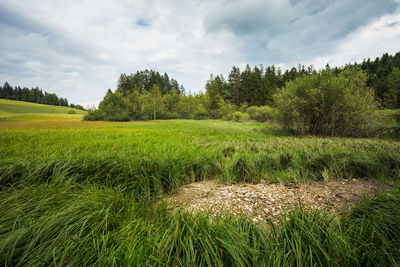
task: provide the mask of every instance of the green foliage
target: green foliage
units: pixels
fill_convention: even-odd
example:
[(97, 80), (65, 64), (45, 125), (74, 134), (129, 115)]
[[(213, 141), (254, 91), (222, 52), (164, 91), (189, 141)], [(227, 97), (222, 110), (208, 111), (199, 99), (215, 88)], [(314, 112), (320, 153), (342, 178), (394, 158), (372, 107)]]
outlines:
[[(147, 70), (143, 72), (138, 72), (134, 75), (121, 75), (117, 90), (114, 92), (109, 89), (106, 95), (99, 105), (99, 109), (90, 111), (84, 119), (89, 120), (126, 121), (134, 120), (167, 119), (185, 118), (186, 119), (207, 119), (211, 116), (218, 119), (221, 115), (218, 109), (214, 110), (210, 106), (214, 100), (209, 95), (199, 94), (194, 96), (190, 95), (182, 95), (185, 89), (177, 83), (174, 79), (169, 80), (168, 75), (161, 76), (156, 72)], [(223, 101), (220, 105), (224, 105)]]
[(221, 99), (220, 98), (219, 109), (219, 116), (223, 119), (228, 120), (232, 120), (233, 118), (233, 113), (234, 113), (236, 109), (234, 105), (228, 102), (224, 101)]
[(206, 89), (209, 100), (208, 103), (208, 108), (210, 112), (211, 118), (215, 118), (214, 119), (219, 117), (218, 110), (220, 108), (220, 104), (223, 103), (223, 99), (221, 95), (222, 94), (224, 89), (223, 87), (225, 82), (223, 76), (216, 76), (215, 78), (211, 75), (210, 79), (207, 81), (206, 85)]
[(366, 74), (355, 68), (347, 68), (338, 75), (334, 74), (328, 70), (322, 70), (318, 74), (311, 76), (305, 76), (292, 82), (288, 82), (285, 88), (275, 95), (276, 104), (280, 114), (280, 120), (286, 128), (299, 134), (304, 134), (308, 133), (322, 135), (340, 135), (351, 136), (363, 134), (370, 124), (372, 115), (376, 110), (377, 106), (374, 100), (373, 91), (366, 87)]
[(231, 116), (232, 120), (238, 122), (242, 122), (249, 121), (251, 118), (249, 114), (245, 112), (237, 111), (235, 112), (233, 112)]
[(175, 79), (170, 79), (168, 75), (165, 72), (162, 76), (158, 71), (151, 70), (138, 71), (134, 74), (121, 74), (118, 81), (117, 92), (122, 94), (127, 95), (136, 89), (141, 93), (145, 92), (143, 91), (149, 92), (153, 90), (153, 86), (155, 85), (159, 86), (159, 88), (162, 94), (167, 94), (173, 91), (178, 91), (178, 94), (183, 95), (185, 91), (184, 87), (178, 83)]
[(239, 111), (237, 111), (233, 113), (232, 116), (232, 120), (237, 122), (241, 121), (242, 115), (243, 114)]
[(159, 86), (155, 85), (153, 85), (153, 89), (152, 89), (151, 93), (153, 108), (153, 119), (156, 120), (157, 118), (157, 113), (159, 113), (163, 111), (164, 107), (164, 103), (162, 98), (161, 93)]
[(250, 115), (249, 114), (245, 112), (246, 113), (242, 113), (240, 121), (245, 122), (250, 120)]
[[(272, 95), (284, 87), (286, 82), (292, 82), (304, 76), (315, 76), (317, 73), (312, 66), (306, 67), (300, 64), (297, 68), (293, 67), (283, 72), (274, 66), (255, 66), (252, 68), (247, 64), (243, 71), (234, 66), (229, 74), (226, 81), (222, 75), (211, 75), (206, 85), (207, 94), (211, 95), (210, 102), (210, 109), (214, 118), (217, 116), (214, 113), (218, 110), (220, 98), (226, 102), (232, 103), (236, 108), (240, 108), (243, 103), (247, 103), (250, 106), (264, 106), (262, 105), (274, 106), (275, 102)], [(328, 64), (326, 69), (337, 75), (342, 72), (346, 72), (348, 67), (361, 67), (367, 76), (366, 80), (367, 86), (373, 90), (376, 99), (383, 107), (396, 108), (400, 107), (400, 90), (399, 86), (400, 72), (400, 51), (393, 56), (386, 54), (374, 61), (368, 60), (359, 64), (355, 63), (344, 67), (340, 67), (330, 68)], [(239, 111), (244, 112), (244, 110)]]
[(228, 76), (228, 80), (225, 80), (222, 74), (217, 76), (211, 75), (206, 85), (207, 94), (210, 94), (212, 103), (210, 106), (211, 110), (216, 110), (221, 107), (218, 104), (220, 97), (224, 101), (232, 104), (243, 113), (246, 110), (240, 108), (244, 105), (253, 106), (274, 105), (273, 94), (284, 85), (286, 81), (293, 80), (304, 75), (312, 75), (315, 71), (310, 67), (306, 69), (305, 66), (299, 66), (298, 69), (293, 68), (282, 73), (280, 69), (273, 66), (269, 66), (265, 67), (261, 66), (255, 66), (251, 69), (249, 65), (245, 65), (247, 66), (242, 70), (234, 66)]
[(360, 65), (363, 70), (367, 73), (367, 85), (373, 89), (375, 93), (376, 98), (384, 107), (391, 108), (400, 108), (400, 90), (399, 86), (400, 72), (399, 73), (400, 65), (400, 51), (394, 55), (383, 54), (381, 58), (377, 58), (373, 61), (369, 59), (363, 61)]
[(247, 108), (246, 113), (248, 113), (249, 114), (251, 119), (254, 120), (261, 122), (270, 121), (275, 120), (277, 117), (277, 110), (271, 107), (267, 106), (259, 106), (261, 107), (256, 106), (252, 106), (252, 107)]
[(124, 112), (120, 113), (113, 115), (106, 116), (105, 119), (107, 121), (121, 121), (119, 122), (127, 121), (131, 121), (131, 118), (127, 112)]
[[(369, 130), (360, 128), (366, 121), (365, 113), (371, 114), (374, 107), (370, 102), (372, 95), (384, 107), (396, 108), (400, 106), (400, 90), (399, 86), (400, 72), (400, 52), (393, 56), (385, 54), (374, 62), (369, 60), (359, 65), (355, 64), (340, 68), (336, 67), (332, 69), (327, 65), (325, 70), (318, 72), (311, 66), (307, 67), (300, 65), (284, 72), (274, 66), (256, 66), (252, 68), (248, 65), (242, 70), (237, 67), (233, 67), (226, 80), (223, 75), (211, 75), (205, 86), (206, 94), (201, 93), (193, 96), (185, 96), (183, 87), (179, 85), (177, 81), (169, 78), (167, 74), (161, 75), (157, 72), (152, 70), (139, 71), (131, 75), (121, 74), (117, 88), (114, 93), (121, 101), (112, 101), (116, 104), (110, 107), (115, 110), (109, 110), (110, 106), (105, 105), (99, 112), (106, 115), (103, 119), (120, 117), (121, 110), (115, 106), (122, 106), (122, 111), (129, 116), (130, 120), (169, 119), (179, 118), (192, 119), (221, 119), (231, 120), (235, 111), (245, 112), (248, 107), (253, 108), (249, 110), (250, 118), (259, 121), (266, 121), (276, 117), (276, 111), (266, 108), (282, 104), (286, 105), (284, 113), (280, 120), (285, 121), (287, 128), (295, 132), (328, 135), (351, 135), (357, 132), (366, 135), (375, 134), (387, 130), (375, 124)], [(154, 86), (158, 86), (161, 96), (154, 107), (154, 101), (149, 94), (154, 91)], [(297, 79), (302, 82), (302, 89), (297, 90), (285, 88), (285, 84), (296, 88)], [(354, 70), (359, 68), (363, 69), (365, 74), (358, 73)], [(101, 116), (94, 115), (90, 117), (101, 119)], [(276, 94), (281, 96), (278, 104)], [(294, 108), (299, 105), (303, 105), (302, 109)], [(260, 106), (268, 106), (261, 110)], [(292, 101), (285, 103), (291, 97)], [(365, 84), (372, 88), (367, 89)], [(285, 97), (283, 92), (287, 92)], [(342, 103), (343, 98), (346, 102)]]
[(193, 118), (195, 107), (195, 100), (193, 96), (189, 95), (190, 96), (182, 96), (182, 97), (178, 103), (177, 106), (177, 111), (180, 117), (186, 119), (188, 119)]
[(388, 90), (383, 94), (384, 98), (384, 105), (387, 107), (391, 108), (400, 107), (400, 65), (397, 69), (397, 67), (393, 68), (392, 72), (386, 77), (386, 82)]
[(209, 118), (209, 114), (203, 103), (198, 103), (195, 110), (194, 115), (194, 119), (199, 119), (197, 120), (203, 119), (207, 119)]
[(84, 120), (93, 121), (101, 120), (105, 120), (106, 114), (102, 112), (99, 110), (91, 110), (93, 111), (89, 111), (84, 117)]

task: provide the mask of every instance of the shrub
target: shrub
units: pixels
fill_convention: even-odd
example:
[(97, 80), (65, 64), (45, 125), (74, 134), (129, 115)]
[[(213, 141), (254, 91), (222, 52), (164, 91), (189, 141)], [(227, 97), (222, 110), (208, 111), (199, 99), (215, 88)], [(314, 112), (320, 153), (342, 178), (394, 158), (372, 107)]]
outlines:
[(250, 120), (250, 115), (247, 113), (242, 113), (241, 116), (240, 121), (242, 121), (242, 122)]
[(275, 109), (271, 107), (267, 106), (253, 106), (248, 108), (247, 107), (246, 113), (248, 113), (249, 114), (251, 119), (256, 120), (260, 122), (264, 122), (266, 121), (275, 119), (277, 115), (275, 114), (277, 113)]
[(239, 111), (235, 111), (237, 112), (232, 113), (232, 120), (238, 122), (242, 122), (250, 120), (250, 115), (247, 113), (243, 113)]
[(233, 120), (233, 114), (234, 112), (230, 113), (228, 113), (222, 116), (223, 121), (224, 120), (229, 120), (227, 121)]
[(210, 117), (206, 109), (203, 104), (202, 105), (201, 103), (197, 105), (195, 110), (194, 111), (194, 119), (199, 120), (206, 119), (210, 118)]
[(124, 112), (120, 114), (116, 114), (106, 117), (105, 120), (110, 121), (130, 121), (131, 119), (128, 113)]
[(219, 109), (220, 117), (225, 120), (232, 120), (232, 116), (235, 111), (235, 106), (227, 101), (225, 101), (221, 100), (219, 103)]
[(72, 110), (70, 110), (69, 109), (68, 114), (76, 114), (76, 111)]
[(175, 112), (166, 111), (163, 116), (163, 118), (168, 119), (175, 119), (179, 118), (179, 115)]
[(105, 119), (105, 113), (104, 113), (99, 110), (92, 110), (94, 111), (90, 111), (87, 113), (88, 114), (84, 116), (84, 120), (92, 121), (103, 120)]
[(237, 111), (233, 113), (232, 116), (232, 120), (238, 122), (241, 120), (242, 114), (240, 111)]
[(343, 136), (352, 136), (364, 134), (370, 126), (370, 119), (377, 107), (374, 97), (373, 91), (366, 86), (366, 74), (357, 68), (347, 68), (339, 74), (335, 75), (328, 70), (323, 70), (316, 74), (311, 76), (304, 76), (293, 81), (287, 83), (285, 88), (276, 94), (274, 96), (279, 112), (279, 118), (282, 124), (290, 131), (300, 134), (305, 134), (307, 133), (320, 135)]

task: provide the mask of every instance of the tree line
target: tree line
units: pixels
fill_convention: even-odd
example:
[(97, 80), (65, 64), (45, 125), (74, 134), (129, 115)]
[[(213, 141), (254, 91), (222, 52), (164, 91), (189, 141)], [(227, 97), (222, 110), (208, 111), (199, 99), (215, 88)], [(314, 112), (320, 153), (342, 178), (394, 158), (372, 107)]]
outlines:
[(70, 104), (66, 98), (59, 97), (53, 93), (43, 92), (43, 90), (37, 87), (33, 88), (30, 88), (17, 86), (13, 88), (8, 82), (5, 82), (3, 86), (0, 86), (0, 98), (14, 100), (29, 102), (41, 104), (51, 105), (62, 106), (70, 107), (79, 109), (84, 110), (84, 107), (80, 105)]
[(185, 94), (185, 88), (174, 79), (169, 77), (166, 73), (162, 74), (153, 70), (145, 70), (143, 71), (138, 71), (134, 74), (121, 74), (118, 83), (117, 88), (114, 92), (109, 89), (104, 98), (100, 103), (98, 109), (90, 112), (86, 118), (88, 120), (114, 120), (118, 121), (137, 120), (162, 119), (185, 118), (206, 118), (207, 111), (203, 105), (205, 105), (204, 94), (199, 94), (195, 96)]
[(367, 76), (367, 86), (373, 89), (375, 94), (376, 99), (378, 99), (382, 107), (393, 108), (400, 108), (400, 51), (394, 55), (390, 55), (386, 52), (382, 57), (378, 57), (373, 61), (369, 59), (365, 60), (360, 64), (355, 63), (354, 65), (359, 66), (366, 72)]
[[(265, 67), (261, 66), (252, 68), (248, 64), (242, 71), (237, 67), (233, 67), (226, 80), (223, 75), (211, 76), (206, 85), (206, 89), (213, 100), (213, 106), (217, 107), (220, 98), (233, 104), (238, 107), (244, 104), (250, 106), (275, 105), (272, 95), (282, 88), (289, 82), (303, 76), (312, 76), (317, 74), (317, 71), (311, 66), (300, 65), (296, 68), (292, 68), (283, 72), (274, 66)], [(326, 69), (330, 70), (334, 75), (338, 75), (349, 67), (359, 67), (367, 74), (366, 85), (374, 91), (375, 98), (379, 103), (381, 108), (400, 108), (400, 51), (393, 56), (386, 53), (381, 57), (377, 57), (374, 61), (370, 59), (365, 60), (361, 63), (348, 64), (342, 67), (336, 67), (332, 68), (327, 64)]]
[[(292, 68), (284, 71), (274, 66), (256, 66), (252, 68), (247, 64), (242, 70), (238, 67), (234, 66), (226, 78), (222, 74), (218, 75), (211, 74), (205, 86), (205, 93), (201, 92), (194, 95), (185, 93), (185, 88), (174, 79), (170, 79), (166, 73), (162, 74), (153, 70), (138, 71), (134, 74), (121, 74), (115, 92), (109, 89), (98, 109), (90, 112), (86, 119), (91, 120), (119, 120), (123, 121), (132, 120), (167, 119), (181, 118), (192, 119), (240, 119), (240, 113), (251, 118), (267, 118), (273, 113), (269, 107), (277, 106), (274, 96), (289, 83), (303, 77), (319, 76), (318, 71), (311, 66), (307, 67), (299, 64), (297, 68)], [(373, 91), (376, 102), (380, 108), (400, 108), (400, 52), (393, 56), (386, 54), (372, 61), (368, 59), (360, 63), (349, 64), (345, 66), (331, 68), (328, 64), (325, 69), (330, 76), (337, 76), (351, 68), (358, 69), (364, 73), (366, 78), (365, 83)]]
[(117, 120), (121, 121), (159, 119), (173, 119), (177, 118), (194, 119), (221, 118), (230, 119), (235, 111), (244, 111), (250, 106), (273, 105), (272, 95), (276, 88), (283, 86), (286, 80), (294, 79), (304, 74), (314, 72), (313, 68), (307, 68), (300, 66), (284, 73), (284, 80), (278, 78), (280, 71), (274, 66), (263, 68), (262, 66), (251, 69), (247, 65), (242, 73), (238, 67), (234, 67), (227, 81), (222, 75), (211, 75), (206, 85), (206, 93), (186, 94), (185, 88), (174, 79), (169, 77), (166, 73), (162, 74), (153, 70), (138, 71), (134, 74), (120, 74), (116, 91), (108, 90), (105, 97), (100, 103), (98, 109), (90, 112), (86, 118), (88, 120)]

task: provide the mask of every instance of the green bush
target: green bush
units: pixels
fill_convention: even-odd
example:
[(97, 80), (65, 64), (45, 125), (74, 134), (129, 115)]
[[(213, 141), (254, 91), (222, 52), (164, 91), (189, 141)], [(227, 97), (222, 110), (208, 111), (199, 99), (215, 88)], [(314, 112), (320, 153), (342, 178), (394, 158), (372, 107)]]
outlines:
[(108, 121), (131, 121), (132, 119), (128, 113), (127, 112), (115, 113), (107, 113), (100, 109), (96, 109), (98, 110), (93, 110), (88, 112), (88, 114), (84, 116), (84, 120), (93, 121), (103, 120)]
[(370, 120), (377, 108), (373, 91), (366, 86), (366, 74), (357, 68), (347, 68), (337, 75), (327, 70), (323, 70), (316, 74), (311, 76), (304, 76), (293, 81), (287, 83), (285, 88), (276, 94), (274, 96), (279, 112), (279, 118), (282, 124), (290, 131), (300, 134), (311, 134), (337, 136), (355, 136), (365, 134), (372, 125)]
[(219, 102), (219, 108), (218, 108), (220, 115), (219, 113), (220, 118), (224, 119), (225, 120), (232, 120), (233, 113), (235, 112), (235, 106), (227, 101), (225, 101), (221, 99)]
[(110, 121), (131, 121), (131, 119), (128, 113), (124, 112), (120, 114), (116, 114), (109, 116), (106, 117), (105, 120)]
[(195, 111), (194, 109), (194, 114), (193, 118), (197, 120), (201, 120), (210, 118), (210, 113), (209, 115), (206, 109), (203, 104), (202, 105), (201, 103), (197, 105)]
[(76, 114), (76, 111), (72, 110), (70, 110), (66, 113), (71, 114)]
[(238, 122), (242, 122), (250, 120), (250, 115), (247, 113), (243, 113), (239, 111), (237, 111), (232, 114), (232, 120)]
[(242, 113), (239, 111), (237, 111), (233, 113), (232, 116), (232, 120), (238, 122), (239, 122), (242, 116)]
[(246, 113), (248, 113), (249, 114), (251, 119), (254, 120), (261, 122), (263, 122), (276, 119), (277, 113), (276, 109), (273, 108), (268, 106), (253, 106), (248, 108), (247, 107)]
[(105, 113), (99, 110), (92, 110), (94, 111), (90, 111), (84, 116), (84, 120), (91, 121), (104, 120), (105, 118)]
[(242, 122), (250, 120), (250, 115), (249, 114), (245, 112), (246, 113), (242, 113), (241, 116), (240, 121), (242, 121)]

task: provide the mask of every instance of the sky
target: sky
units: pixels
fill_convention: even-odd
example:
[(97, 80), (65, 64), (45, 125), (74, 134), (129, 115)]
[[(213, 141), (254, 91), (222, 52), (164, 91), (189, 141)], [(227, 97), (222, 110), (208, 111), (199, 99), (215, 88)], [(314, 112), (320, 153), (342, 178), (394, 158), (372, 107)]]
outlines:
[(84, 105), (97, 105), (103, 98), (108, 88), (115, 89), (121, 73), (134, 73), (139, 70), (152, 69), (169, 75), (185, 87), (187, 92), (194, 93), (204, 90), (205, 84), (211, 73), (227, 75), (233, 66), (275, 65), (284, 70), (300, 63), (320, 68), (328, 63), (332, 66), (339, 66), (368, 58), (375, 58), (385, 53), (394, 54), (400, 51), (400, 0), (218, 0), (144, 0), (140, 1), (116, 0), (0, 0), (0, 83), (7, 81), (13, 86), (39, 87), (60, 97), (65, 97), (72, 103)]

